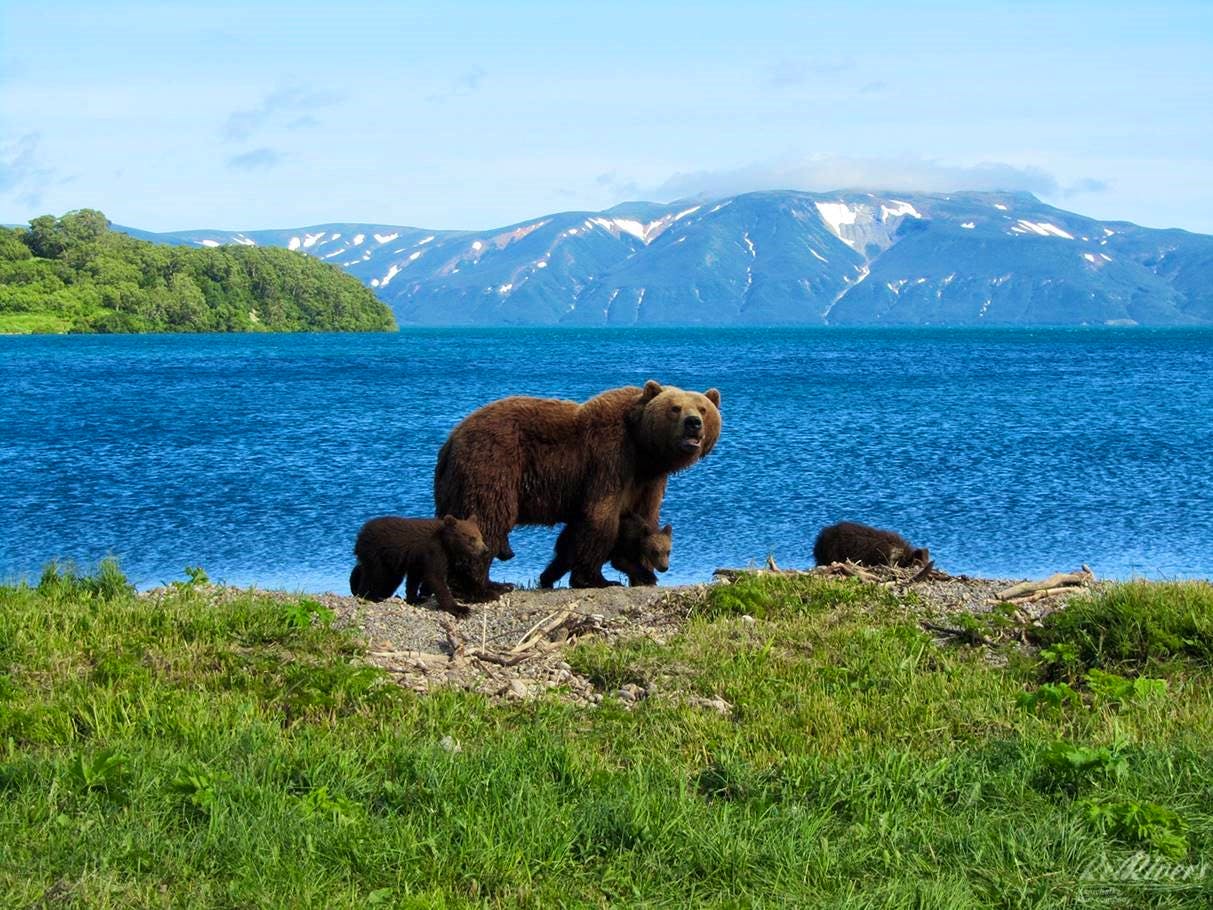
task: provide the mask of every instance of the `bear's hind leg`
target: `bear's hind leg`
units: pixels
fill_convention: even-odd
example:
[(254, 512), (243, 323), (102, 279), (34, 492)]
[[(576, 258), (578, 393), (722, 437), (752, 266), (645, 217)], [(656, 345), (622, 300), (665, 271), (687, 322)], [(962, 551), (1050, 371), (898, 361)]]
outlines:
[(566, 525), (559, 534), (555, 543), (553, 558), (541, 574), (539, 580), (540, 588), (549, 589), (572, 568), (571, 557), (573, 546), (573, 533), (569, 525)]
[(570, 588), (598, 588), (618, 586), (618, 582), (608, 581), (602, 574), (602, 566), (607, 562), (617, 539), (619, 518), (617, 507), (614, 503), (605, 503), (591, 513), (591, 517), (572, 522), (566, 528), (572, 539), (572, 569), (570, 577)]
[(357, 584), (358, 590), (352, 590), (353, 595), (374, 602), (380, 602), (392, 596), (404, 579), (404, 574), (379, 565), (364, 565), (360, 564), (351, 575), (351, 588)]

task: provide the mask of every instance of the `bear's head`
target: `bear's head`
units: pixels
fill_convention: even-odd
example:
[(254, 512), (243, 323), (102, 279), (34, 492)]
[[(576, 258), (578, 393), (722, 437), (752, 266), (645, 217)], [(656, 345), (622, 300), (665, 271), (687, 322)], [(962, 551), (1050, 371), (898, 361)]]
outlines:
[(629, 416), (632, 434), (638, 446), (653, 460), (655, 468), (665, 471), (675, 471), (689, 466), (708, 454), (714, 446), (721, 430), (720, 393), (714, 388), (702, 393), (662, 386), (651, 379), (645, 384)]
[(648, 533), (643, 539), (641, 549), (641, 563), (652, 571), (665, 572), (669, 570), (669, 561), (672, 548), (672, 525), (668, 524), (659, 530)]
[(488, 555), (489, 550), (483, 539), (478, 523), (477, 516), (473, 515), (466, 519), (459, 519), (447, 513), (443, 518), (440, 533), (443, 546), (452, 557), (465, 557), (471, 559), (480, 559)]
[(901, 566), (906, 567), (918, 566), (923, 567), (928, 565), (930, 561), (930, 557), (928, 548), (914, 548), (904, 555), (901, 561)]

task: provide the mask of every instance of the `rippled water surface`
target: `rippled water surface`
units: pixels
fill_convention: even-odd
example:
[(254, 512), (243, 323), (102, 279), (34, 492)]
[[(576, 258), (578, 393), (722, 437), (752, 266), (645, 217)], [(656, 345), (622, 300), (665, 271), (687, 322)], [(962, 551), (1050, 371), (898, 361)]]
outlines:
[[(430, 515), (436, 450), (463, 414), (508, 393), (584, 399), (600, 390), (653, 378), (690, 389), (720, 388), (725, 432), (706, 461), (671, 480), (664, 512), (676, 529), (670, 581), (706, 580), (714, 567), (775, 558), (783, 566), (807, 565), (815, 532), (826, 523), (847, 518), (898, 529), (952, 572), (1030, 576), (1089, 564), (1099, 575), (1213, 576), (1213, 332), (1181, 330), (405, 330), (397, 335), (0, 337), (0, 579), (33, 578), (51, 558), (89, 563), (113, 553), (141, 587), (181, 577), (185, 565), (202, 565), (213, 579), (313, 591), (346, 590), (353, 538), (363, 519), (380, 514)], [(534, 580), (549, 556), (555, 528), (517, 529), (512, 539), (518, 558), (495, 568), (494, 577), (523, 582)]]

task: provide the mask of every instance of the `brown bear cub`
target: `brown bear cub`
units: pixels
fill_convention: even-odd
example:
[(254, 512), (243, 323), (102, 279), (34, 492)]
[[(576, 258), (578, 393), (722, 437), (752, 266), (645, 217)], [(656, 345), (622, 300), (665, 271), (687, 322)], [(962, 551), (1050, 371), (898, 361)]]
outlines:
[[(659, 529), (639, 514), (630, 512), (621, 516), (616, 543), (610, 554), (610, 563), (617, 570), (627, 575), (631, 586), (652, 586), (657, 584), (656, 572), (668, 571), (670, 554), (672, 547), (672, 526), (668, 524)], [(540, 588), (550, 588), (572, 568), (572, 535), (567, 526), (557, 538), (554, 558), (540, 576)]]
[(450, 561), (462, 558), (478, 560), (489, 554), (474, 516), (467, 520), (447, 515), (441, 519), (423, 519), (388, 516), (371, 519), (359, 530), (354, 549), (357, 563), (350, 575), (351, 594), (364, 599), (379, 602), (391, 596), (406, 578), (406, 601), (412, 605), (422, 602), (422, 586), (436, 596), (440, 609), (458, 616), (468, 615), (468, 608), (457, 603), (448, 588), (447, 579)]
[(910, 543), (897, 533), (853, 522), (842, 522), (821, 530), (815, 542), (813, 552), (817, 565), (847, 561), (870, 566), (926, 566), (930, 561), (928, 548), (913, 548)]

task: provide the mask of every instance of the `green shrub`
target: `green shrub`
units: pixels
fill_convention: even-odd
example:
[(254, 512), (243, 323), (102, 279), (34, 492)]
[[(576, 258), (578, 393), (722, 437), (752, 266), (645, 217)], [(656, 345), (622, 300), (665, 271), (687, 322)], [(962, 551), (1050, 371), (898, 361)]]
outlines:
[(1107, 799), (1091, 799), (1083, 802), (1086, 819), (1091, 826), (1108, 835), (1131, 844), (1143, 844), (1173, 859), (1180, 859), (1188, 853), (1187, 824), (1177, 813), (1166, 807), (1150, 802)]
[(1206, 582), (1154, 583), (1136, 581), (1115, 585), (1072, 600), (1065, 608), (1048, 616), (1036, 636), (1038, 642), (1057, 653), (1058, 646), (1068, 647), (1084, 667), (1143, 670), (1149, 666), (1181, 659), (1206, 667), (1213, 666), (1213, 585)]
[(1128, 771), (1128, 764), (1120, 746), (1102, 747), (1087, 747), (1058, 740), (1045, 749), (1042, 758), (1046, 781), (1061, 788), (1073, 790), (1096, 779), (1112, 779), (1120, 777)]
[(1042, 684), (1037, 691), (1020, 693), (1017, 702), (1019, 706), (1030, 713), (1059, 713), (1066, 707), (1081, 708), (1083, 704), (1080, 696), (1067, 682)]
[(1165, 695), (1168, 689), (1166, 680), (1141, 676), (1133, 679), (1093, 668), (1086, 675), (1086, 681), (1094, 698), (1116, 704), (1122, 704), (1132, 702), (1142, 702)]

